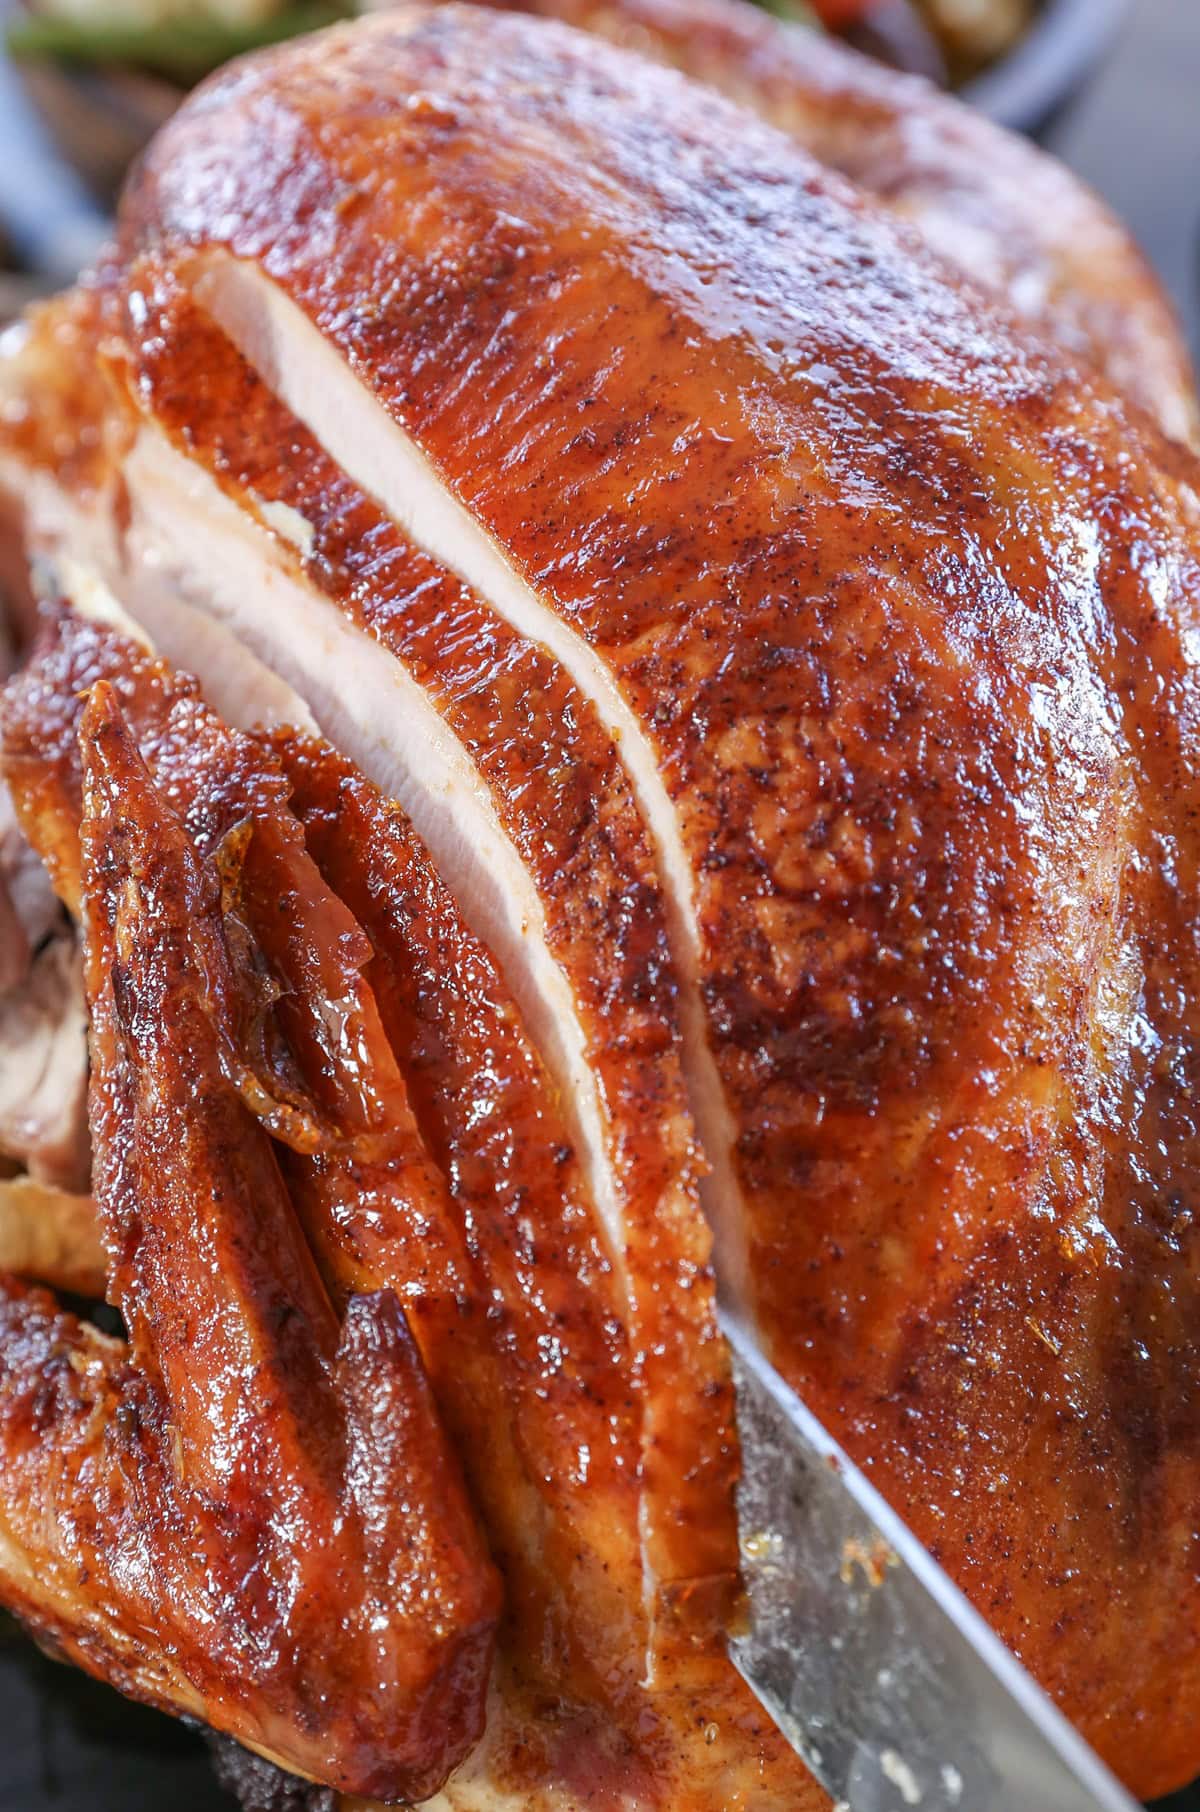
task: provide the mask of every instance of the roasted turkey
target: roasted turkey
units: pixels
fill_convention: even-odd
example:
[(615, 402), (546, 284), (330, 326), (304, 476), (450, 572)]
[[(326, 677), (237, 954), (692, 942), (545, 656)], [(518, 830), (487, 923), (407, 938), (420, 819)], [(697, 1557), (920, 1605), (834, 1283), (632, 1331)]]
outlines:
[[(1121, 230), (1062, 171), (943, 100), (726, 0), (537, 0), (537, 11), (408, 5), (232, 66), (193, 96), (136, 170), (102, 267), (11, 335), (0, 375), (0, 471), (17, 665), (0, 702), (4, 845), (0, 1019), (51, 951), (62, 975), (40, 1069), (6, 1042), (0, 1128), (0, 1600), (80, 1666), (243, 1746), (242, 1778), (275, 1767), (313, 1783), (314, 1806), (423, 1801), (443, 1812), (817, 1812), (829, 1802), (732, 1670), (723, 1643), (738, 1610), (735, 1414), (717, 1290), (1104, 1757), (1144, 1796), (1200, 1771), (1200, 1047), (1200, 484), (1191, 378), (1168, 310)], [(124, 1333), (103, 1333), (45, 1286), (108, 1296)]]

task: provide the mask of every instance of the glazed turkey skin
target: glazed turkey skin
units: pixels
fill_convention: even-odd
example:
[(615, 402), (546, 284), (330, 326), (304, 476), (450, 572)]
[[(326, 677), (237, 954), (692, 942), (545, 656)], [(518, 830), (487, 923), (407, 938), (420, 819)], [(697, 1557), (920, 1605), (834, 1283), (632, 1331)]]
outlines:
[[(117, 542), (161, 475), (254, 524), (256, 557), (293, 587), (248, 582), (239, 626), (266, 665), (285, 659), (301, 606), (334, 610), (360, 648), (383, 649), (480, 773), (586, 1020), (633, 1026), (631, 988), (671, 1025), (662, 1052), (685, 1073), (723, 1285), (775, 1359), (1114, 1768), (1143, 1796), (1182, 1784), (1200, 1767), (1196, 1156), (1196, 633), (1200, 623), (1200, 474), (1192, 457), (1090, 365), (1068, 358), (874, 201), (732, 102), (553, 22), (454, 7), (403, 9), (246, 62), (205, 85), (159, 138), (124, 198), (116, 259), (97, 281), (82, 353), (116, 370), (120, 404), (99, 401), (89, 444), (114, 420), (132, 517), (107, 501)], [(600, 828), (641, 821), (624, 857), (664, 928), (650, 965), (630, 966), (618, 916), (595, 918), (590, 994), (555, 937), (552, 794), (532, 784), (538, 736), (561, 748)], [(463, 647), (516, 648), (541, 672), (533, 730), (485, 663), (461, 684), (450, 672)], [(64, 453), (39, 451), (33, 390), (10, 413), (5, 469), (71, 490)], [(768, 1752), (739, 1712), (715, 1728), (740, 1793)], [(388, 592), (391, 631), (371, 605), (397, 536), (430, 568)], [(634, 1119), (603, 1083), (596, 1145), (619, 1152)], [(445, 1791), (453, 1808), (487, 1804), (476, 1760)], [(776, 1761), (755, 1803), (797, 1803)], [(40, 491), (29, 507), (31, 545), (55, 540)], [(703, 1311), (674, 1338), (707, 1351)], [(513, 987), (524, 1013), (564, 1007)]]
[(1061, 348), (1097, 368), (1173, 437), (1200, 445), (1194, 377), (1183, 334), (1159, 283), (1123, 225), (1075, 175), (1040, 148), (999, 127), (922, 79), (884, 67), (827, 35), (798, 27), (748, 0), (487, 0), (491, 4), (561, 20), (672, 67), (723, 92), (788, 134), (825, 166), (846, 175), (898, 216), (914, 224), (939, 253)]

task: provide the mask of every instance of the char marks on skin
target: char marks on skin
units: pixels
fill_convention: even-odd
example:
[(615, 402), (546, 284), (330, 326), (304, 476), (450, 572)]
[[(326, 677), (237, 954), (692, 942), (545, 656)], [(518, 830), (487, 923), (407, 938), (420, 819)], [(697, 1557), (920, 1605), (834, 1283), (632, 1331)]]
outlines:
[[(617, 683), (670, 792), (696, 890), (704, 997), (732, 1109), (759, 1313), (779, 1359), (1106, 1756), (1146, 1793), (1194, 1773), (1200, 1615), (1187, 1531), (1200, 1448), (1194, 1319), (1192, 925), (1195, 680), (1189, 641), (1198, 601), (1194, 465), (1089, 374), (1060, 363), (853, 191), (713, 95), (538, 21), (400, 12), (212, 83), (168, 131), (125, 205), (125, 242), (183, 270), (216, 254), (259, 265), (347, 361), (344, 400), (367, 386), (544, 605)], [(1098, 1454), (1110, 1487), (1102, 1509), (1093, 1488)]]

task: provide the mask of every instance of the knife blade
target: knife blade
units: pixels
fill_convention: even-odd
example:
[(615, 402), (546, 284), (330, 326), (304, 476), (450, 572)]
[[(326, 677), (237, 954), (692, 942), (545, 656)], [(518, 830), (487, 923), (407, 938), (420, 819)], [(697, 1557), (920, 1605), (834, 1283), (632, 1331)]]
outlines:
[(766, 1360), (742, 1325), (723, 1311), (722, 1326), (732, 1348), (743, 1461), (737, 1511), (748, 1604), (746, 1625), (730, 1640), (732, 1659), (771, 1716), (843, 1812), (1129, 1812), (1140, 1810), (898, 1517)]

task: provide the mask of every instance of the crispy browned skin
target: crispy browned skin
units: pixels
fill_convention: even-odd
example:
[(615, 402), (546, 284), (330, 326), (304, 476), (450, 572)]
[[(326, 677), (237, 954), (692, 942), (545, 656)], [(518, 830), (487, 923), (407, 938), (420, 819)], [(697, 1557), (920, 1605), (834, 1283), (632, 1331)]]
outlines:
[(283, 53), (208, 88), (159, 142), (126, 209), (126, 235), (168, 256), (219, 243), (263, 265), (337, 345), (531, 582), (615, 674), (667, 779), (695, 876), (712, 1036), (737, 1116), (760, 1317), (783, 1364), (1105, 1755), (1143, 1792), (1175, 1785), (1200, 1763), (1200, 1605), (1193, 1554), (1200, 1447), (1193, 1192), (1195, 782), (1189, 747), (1198, 695), (1189, 641), (1200, 596), (1192, 467), (1089, 377), (1054, 363), (867, 205), (715, 97), (539, 23), (406, 14)]
[(788, 133), (828, 168), (842, 172), (919, 230), (948, 260), (1070, 353), (1088, 359), (1173, 436), (1198, 443), (1200, 431), (1194, 376), (1182, 333), (1162, 288), (1127, 231), (1095, 195), (1054, 158), (938, 91), (921, 78), (898, 73), (818, 32), (798, 29), (745, 0), (483, 0), (487, 4), (556, 18), (674, 67), (722, 91)]
[(400, 1308), (389, 1293), (354, 1299), (340, 1331), (288, 1201), (269, 1141), (225, 1072), (244, 985), (227, 950), (217, 882), (150, 779), (105, 682), (95, 685), (82, 721), (82, 882), (93, 1056), (92, 1129), (112, 1295), (131, 1333), (128, 1353), (55, 1311), (48, 1299), (7, 1286), (0, 1354), (0, 1422), (9, 1486), (3, 1508), (5, 1596), (77, 1660), (143, 1696), (198, 1715), (303, 1772), (365, 1794), (420, 1797), (437, 1788), (481, 1731), (498, 1591)]

